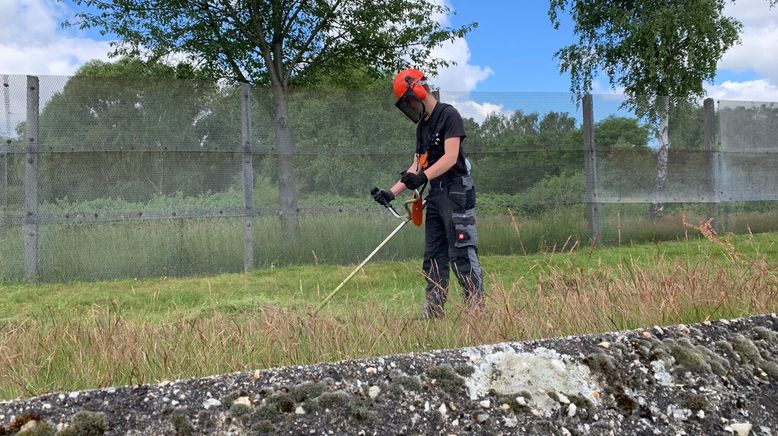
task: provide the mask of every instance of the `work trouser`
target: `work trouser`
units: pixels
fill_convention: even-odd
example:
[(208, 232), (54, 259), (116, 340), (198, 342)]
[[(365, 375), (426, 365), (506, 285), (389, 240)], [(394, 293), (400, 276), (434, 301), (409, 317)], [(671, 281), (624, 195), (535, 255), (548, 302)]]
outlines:
[(483, 286), (482, 273), (477, 250), (477, 241), (475, 203), (475, 192), (472, 180), (469, 176), (450, 178), (443, 176), (430, 181), (426, 205), (425, 234), (425, 248), (423, 269), (428, 282), (424, 307), (425, 315), (429, 317), (438, 317), (443, 315), (448, 291), (450, 264), (463, 290), (465, 302), (471, 308), (481, 308), (483, 304)]

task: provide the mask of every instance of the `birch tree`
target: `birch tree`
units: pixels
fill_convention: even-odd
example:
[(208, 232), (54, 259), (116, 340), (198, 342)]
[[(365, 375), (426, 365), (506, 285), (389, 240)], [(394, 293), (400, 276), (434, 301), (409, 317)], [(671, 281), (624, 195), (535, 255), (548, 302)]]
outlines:
[[(600, 71), (607, 75), (611, 88), (623, 90), (627, 97), (623, 105), (654, 125), (658, 143), (656, 180), (650, 213), (652, 217), (659, 217), (664, 211), (663, 197), (667, 182), (670, 108), (679, 103), (695, 100), (704, 96), (703, 82), (713, 80), (718, 63), (726, 51), (739, 41), (739, 33), (742, 26), (736, 19), (723, 15), (727, 0), (550, 0), (549, 16), (555, 28), (560, 26), (559, 13), (567, 13), (571, 16), (578, 41), (557, 51), (554, 56), (559, 60), (560, 72), (569, 72), (571, 76), (571, 91), (579, 97), (591, 92), (593, 80)], [(776, 0), (770, 0), (769, 4), (774, 5)]]

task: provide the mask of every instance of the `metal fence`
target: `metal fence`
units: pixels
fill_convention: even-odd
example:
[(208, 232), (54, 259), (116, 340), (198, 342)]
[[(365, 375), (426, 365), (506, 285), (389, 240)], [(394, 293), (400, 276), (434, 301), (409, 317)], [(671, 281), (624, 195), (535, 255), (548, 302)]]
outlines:
[[(278, 117), (276, 102), (267, 89), (204, 82), (145, 79), (3, 76), (3, 124), (0, 148), (0, 281), (31, 279), (51, 281), (204, 274), (264, 269), (283, 264), (356, 262), (366, 255), (396, 223), (367, 194), (372, 186), (391, 186), (411, 161), (415, 139), (414, 127), (394, 108), (390, 91), (293, 90), (289, 97), (287, 117)], [(568, 94), (536, 93), (468, 94), (442, 91), (442, 101), (454, 103), (466, 119), (465, 151), (472, 163), (478, 197), (480, 249), (483, 254), (512, 254), (546, 250), (566, 250), (589, 243), (612, 244), (685, 237), (689, 229), (682, 223), (713, 217), (718, 231), (765, 231), (778, 229), (778, 104), (705, 100), (705, 104), (674, 107), (670, 114), (670, 143), (667, 184), (660, 194), (656, 191), (657, 145), (650, 128), (620, 107), (619, 96), (591, 96), (576, 104)], [(383, 260), (421, 256), (423, 232), (408, 228), (383, 251)], [(649, 217), (649, 203), (667, 204), (662, 217)], [(500, 109), (495, 115), (481, 115), (489, 108)]]

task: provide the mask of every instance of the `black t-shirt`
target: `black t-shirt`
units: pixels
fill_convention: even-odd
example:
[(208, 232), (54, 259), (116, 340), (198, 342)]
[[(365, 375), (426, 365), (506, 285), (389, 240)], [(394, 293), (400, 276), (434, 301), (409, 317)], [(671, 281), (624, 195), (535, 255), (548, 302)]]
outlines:
[(456, 164), (443, 175), (450, 177), (464, 176), (468, 174), (462, 142), (466, 136), (462, 117), (454, 107), (448, 104), (437, 103), (428, 120), (422, 119), (417, 126), (416, 136), (417, 136), (416, 152), (420, 157), (420, 163), (424, 161), (423, 156), (427, 153), (426, 161), (427, 165), (422, 168), (429, 168), (445, 154), (444, 143), (446, 139), (456, 137), (461, 138), (458, 158)]

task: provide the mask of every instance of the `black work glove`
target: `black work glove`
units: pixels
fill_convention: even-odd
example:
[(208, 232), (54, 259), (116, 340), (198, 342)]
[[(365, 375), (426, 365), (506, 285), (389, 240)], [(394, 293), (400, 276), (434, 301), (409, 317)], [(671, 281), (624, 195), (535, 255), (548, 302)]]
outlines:
[(428, 181), (427, 177), (423, 171), (418, 174), (416, 174), (409, 172), (404, 173), (401, 178), (401, 182), (406, 185), (408, 189), (414, 190), (420, 187)]
[(375, 201), (384, 206), (388, 206), (391, 201), (395, 199), (394, 194), (389, 190), (380, 189), (375, 187), (370, 191)]

